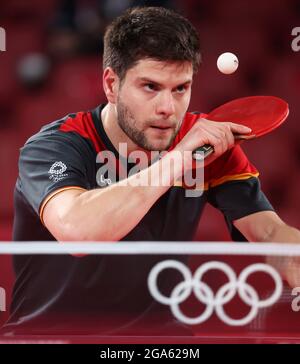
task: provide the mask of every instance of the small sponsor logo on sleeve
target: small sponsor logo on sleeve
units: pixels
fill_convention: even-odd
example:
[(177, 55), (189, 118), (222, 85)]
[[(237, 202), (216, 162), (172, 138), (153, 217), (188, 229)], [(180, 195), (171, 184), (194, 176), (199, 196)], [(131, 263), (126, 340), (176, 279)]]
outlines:
[(66, 173), (67, 168), (66, 164), (60, 161), (58, 162), (53, 163), (48, 172), (50, 176), (49, 175), (49, 179), (53, 181), (55, 183), (60, 181), (67, 177), (69, 175)]

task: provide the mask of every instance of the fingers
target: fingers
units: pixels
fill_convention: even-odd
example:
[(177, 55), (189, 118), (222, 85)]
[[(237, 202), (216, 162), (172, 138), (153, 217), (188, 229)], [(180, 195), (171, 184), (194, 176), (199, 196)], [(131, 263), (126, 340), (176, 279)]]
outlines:
[(234, 146), (235, 142), (234, 136), (231, 130), (230, 123), (221, 123), (213, 122), (213, 124), (209, 123), (202, 123), (200, 133), (202, 134), (202, 138), (205, 138), (205, 143), (212, 145), (214, 149), (216, 155), (221, 155), (227, 150)]
[(215, 136), (218, 140), (213, 139), (215, 142), (207, 141), (207, 143), (213, 146), (217, 154), (221, 154), (232, 147), (236, 144), (236, 140), (242, 139), (243, 140), (255, 138), (255, 135), (246, 135), (253, 131), (249, 127), (239, 124), (231, 122), (217, 122), (206, 119), (202, 119), (206, 122), (200, 123), (202, 131), (206, 131), (209, 136)]
[(299, 257), (274, 256), (268, 256), (266, 259), (266, 263), (270, 264), (271, 265), (281, 274), (283, 280), (284, 279), (288, 283), (291, 288), (298, 287), (300, 286), (300, 264)]
[(208, 120), (209, 119), (200, 118), (193, 126), (175, 148), (181, 151), (191, 151), (191, 159), (192, 157), (192, 152), (203, 145), (208, 144), (212, 146), (214, 150), (213, 157), (210, 159), (215, 159), (224, 153), (238, 143), (235, 139), (236, 135), (243, 136), (247, 136), (251, 131), (251, 129), (245, 126), (238, 124), (230, 122), (219, 122)]
[(298, 287), (300, 286), (300, 277), (299, 266), (300, 268), (299, 261), (299, 257), (289, 257), (289, 258), (286, 263), (285, 273), (285, 277), (291, 288)]
[(248, 127), (243, 125), (230, 122), (229, 122), (225, 124), (229, 124), (230, 128), (232, 132), (232, 133), (241, 134), (248, 134), (252, 131), (251, 128)]

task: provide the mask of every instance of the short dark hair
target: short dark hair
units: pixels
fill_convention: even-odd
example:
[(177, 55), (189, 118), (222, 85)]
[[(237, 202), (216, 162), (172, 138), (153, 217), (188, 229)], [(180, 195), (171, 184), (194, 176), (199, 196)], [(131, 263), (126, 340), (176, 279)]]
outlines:
[(161, 7), (135, 7), (127, 10), (110, 24), (105, 32), (104, 41), (103, 68), (111, 67), (121, 80), (123, 80), (127, 71), (135, 65), (140, 59), (151, 58), (161, 61), (191, 61), (195, 74), (198, 70), (201, 61), (201, 57), (198, 33), (192, 24), (184, 17), (175, 11)]

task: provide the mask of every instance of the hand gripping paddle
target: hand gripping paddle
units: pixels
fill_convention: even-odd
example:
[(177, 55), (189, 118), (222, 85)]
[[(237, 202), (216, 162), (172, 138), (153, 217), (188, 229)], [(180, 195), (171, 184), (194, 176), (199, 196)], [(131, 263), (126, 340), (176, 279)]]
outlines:
[[(251, 96), (233, 100), (218, 107), (211, 111), (205, 118), (214, 121), (227, 122), (231, 122), (244, 125), (252, 129), (251, 133), (243, 135), (235, 134), (235, 139), (251, 139), (259, 137), (272, 131), (281, 125), (286, 119), (289, 113), (288, 104), (283, 100), (277, 97), (271, 96)], [(204, 159), (215, 151), (212, 146), (207, 144), (193, 151), (193, 158), (197, 160), (201, 160), (204, 153)]]

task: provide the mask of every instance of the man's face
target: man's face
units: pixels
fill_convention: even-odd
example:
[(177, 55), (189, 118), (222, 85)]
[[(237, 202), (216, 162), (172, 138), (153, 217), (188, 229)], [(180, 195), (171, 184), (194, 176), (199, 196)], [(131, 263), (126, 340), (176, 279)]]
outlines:
[(134, 67), (128, 70), (124, 79), (118, 90), (118, 95), (116, 104), (118, 124), (125, 134), (139, 147), (146, 150), (160, 151), (168, 149), (172, 143), (179, 130), (190, 101), (191, 93), (191, 86), (193, 74), (193, 68), (191, 62), (162, 62), (150, 59), (142, 59)]

